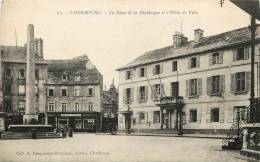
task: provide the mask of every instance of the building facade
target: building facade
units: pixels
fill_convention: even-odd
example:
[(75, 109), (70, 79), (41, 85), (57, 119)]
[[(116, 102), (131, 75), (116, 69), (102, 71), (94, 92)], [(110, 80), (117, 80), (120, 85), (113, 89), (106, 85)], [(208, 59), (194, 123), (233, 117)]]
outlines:
[[(3, 119), (2, 117), (1, 125), (2, 129), (6, 129), (5, 127), (11, 124), (23, 124), (23, 115), (25, 114), (26, 96), (26, 47), (6, 46), (0, 46), (1, 55), (0, 58), (0, 65), (1, 69), (0, 78), (0, 95), (1, 100), (0, 104)], [(35, 101), (35, 105), (36, 110), (39, 115), (39, 124), (45, 124), (45, 119), (44, 114), (46, 105), (45, 86), (47, 79), (47, 62), (43, 58), (42, 39), (35, 39)]]
[[(207, 133), (225, 133), (230, 127), (236, 117), (236, 112), (249, 106), (250, 90), (250, 30), (247, 28), (242, 28), (207, 37), (203, 37), (203, 30), (199, 29), (194, 31), (194, 39), (190, 41), (181, 33), (175, 32), (173, 36), (173, 45), (147, 52), (126, 65), (116, 70), (119, 71), (119, 106), (118, 127), (119, 131), (131, 130), (136, 131), (152, 131), (164, 129), (173, 130), (183, 129), (184, 133), (192, 132)], [(258, 24), (256, 34), (256, 42), (255, 51), (256, 55), (255, 70), (255, 88), (256, 96), (260, 97), (259, 72), (260, 29)]]
[(108, 90), (103, 91), (103, 108), (102, 112), (103, 116), (102, 118), (103, 124), (103, 131), (115, 130), (117, 129), (118, 117), (118, 92), (114, 84), (114, 79), (113, 82)]
[(58, 128), (68, 127), (72, 127), (74, 131), (97, 131), (101, 130), (102, 126), (101, 120), (102, 102), (102, 96), (103, 78), (101, 74), (91, 62), (87, 56), (83, 55), (72, 59), (64, 60), (48, 60), (48, 82), (46, 83), (47, 91), (46, 110), (48, 119), (48, 123)]

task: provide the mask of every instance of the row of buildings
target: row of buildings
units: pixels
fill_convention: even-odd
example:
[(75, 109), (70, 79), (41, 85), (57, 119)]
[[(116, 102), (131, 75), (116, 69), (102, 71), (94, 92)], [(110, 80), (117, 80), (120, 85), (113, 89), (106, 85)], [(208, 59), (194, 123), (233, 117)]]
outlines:
[[(250, 51), (251, 53), (250, 41), (251, 37), (249, 28), (246, 27), (207, 37), (203, 36), (204, 32), (200, 29), (194, 30), (194, 39), (189, 41), (181, 32), (175, 32), (173, 36), (173, 44), (169, 46), (147, 52), (126, 65), (117, 69), (119, 73), (119, 95), (118, 130), (123, 131), (127, 130), (149, 132), (165, 129), (170, 130), (182, 130), (187, 133), (225, 133), (231, 126), (236, 117), (237, 111), (242, 110), (249, 106), (250, 90)], [(260, 85), (259, 81), (260, 73), (259, 69), (260, 39), (260, 26), (257, 24), (255, 52), (256, 56), (255, 67), (255, 91), (258, 98), (260, 95)]]
[[(35, 104), (34, 104), (36, 112), (38, 115), (38, 124), (50, 124), (57, 128), (61, 128), (66, 126), (71, 127), (76, 131), (100, 131), (105, 129), (109, 126), (116, 127), (117, 119), (117, 101), (118, 95), (114, 83), (111, 86), (109, 90), (103, 92), (103, 76), (97, 69), (86, 55), (80, 56), (75, 58), (64, 60), (45, 60), (43, 53), (43, 39), (34, 39), (35, 68), (33, 66), (35, 73)], [(24, 47), (14, 46), (0, 46), (0, 113), (0, 129), (6, 129), (9, 124), (24, 124), (23, 117), (26, 113), (26, 93), (28, 93), (26, 87), (26, 73), (27, 43)], [(102, 123), (106, 120), (105, 124)]]

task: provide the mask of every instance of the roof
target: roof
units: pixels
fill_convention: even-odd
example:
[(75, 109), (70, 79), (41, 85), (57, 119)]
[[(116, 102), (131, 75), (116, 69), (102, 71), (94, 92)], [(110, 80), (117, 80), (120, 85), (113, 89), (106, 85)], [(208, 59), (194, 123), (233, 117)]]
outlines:
[[(142, 55), (126, 65), (119, 68), (116, 70), (118, 71), (143, 65), (152, 63), (169, 59), (173, 59), (176, 58), (204, 52), (216, 49), (219, 49), (242, 43), (248, 42), (251, 38), (250, 33), (251, 33), (248, 27), (238, 29), (234, 30), (211, 36), (201, 38), (198, 42), (190, 41), (187, 43), (177, 48), (174, 48), (173, 45), (158, 49), (150, 51), (147, 52)], [(257, 36), (256, 34), (256, 39), (260, 39), (260, 32)], [(258, 30), (260, 29), (260, 25), (257, 25)]]
[(232, 4), (233, 3), (246, 12), (251, 15), (255, 16), (256, 19), (260, 20), (260, 1), (258, 0), (231, 0)]
[[(73, 74), (79, 73), (81, 76), (81, 82), (80, 80), (79, 84), (100, 84), (102, 81), (102, 76), (100, 73), (90, 61), (86, 55), (84, 55), (70, 59), (60, 60), (47, 60), (48, 66), (48, 71), (49, 75), (53, 75), (52, 79), (52, 83), (56, 83), (60, 82), (59, 76), (64, 73), (70, 74), (75, 75)], [(74, 83), (74, 81), (72, 78), (71, 80), (69, 79), (67, 83), (70, 84), (70, 83)], [(91, 67), (91, 68), (89, 67), (90, 65)]]
[[(11, 62), (26, 63), (26, 58), (27, 54), (26, 51), (27, 51), (26, 47), (20, 46), (0, 46), (2, 57), (2, 61), (5, 62)], [(43, 57), (38, 56), (40, 55), (35, 54), (35, 59), (36, 63), (46, 63), (43, 58)]]

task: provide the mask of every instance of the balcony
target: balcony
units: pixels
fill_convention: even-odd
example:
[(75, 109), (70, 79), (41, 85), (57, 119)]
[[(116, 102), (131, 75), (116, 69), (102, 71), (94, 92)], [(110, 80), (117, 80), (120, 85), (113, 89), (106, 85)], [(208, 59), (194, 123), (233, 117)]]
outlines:
[(162, 107), (177, 106), (177, 105), (180, 106), (184, 105), (183, 98), (182, 96), (164, 96), (166, 97), (161, 97), (155, 100), (154, 101), (156, 105)]

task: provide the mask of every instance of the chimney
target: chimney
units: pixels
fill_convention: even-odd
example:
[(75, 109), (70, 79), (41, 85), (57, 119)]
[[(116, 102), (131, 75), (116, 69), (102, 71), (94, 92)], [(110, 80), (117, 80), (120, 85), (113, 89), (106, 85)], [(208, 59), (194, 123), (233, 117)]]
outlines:
[(182, 45), (188, 42), (188, 38), (184, 36), (184, 35), (177, 31), (175, 31), (173, 35), (173, 44), (174, 48), (180, 47)]
[(34, 44), (35, 42), (34, 49), (35, 52), (38, 56), (43, 57), (43, 41), (40, 37), (39, 39), (35, 39)]
[(204, 31), (200, 29), (196, 29), (195, 31), (194, 29), (194, 40), (195, 42), (199, 42), (199, 40), (203, 37), (203, 33)]

